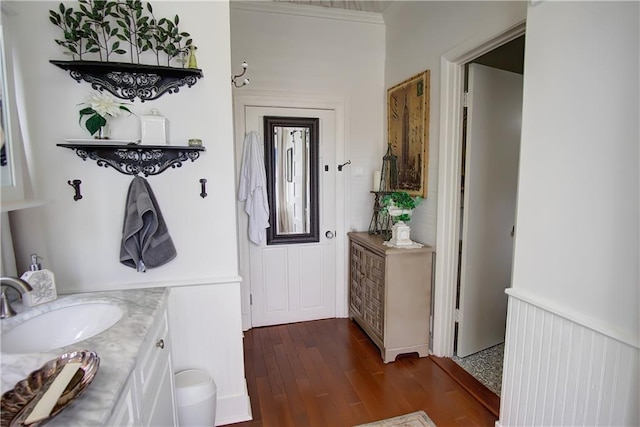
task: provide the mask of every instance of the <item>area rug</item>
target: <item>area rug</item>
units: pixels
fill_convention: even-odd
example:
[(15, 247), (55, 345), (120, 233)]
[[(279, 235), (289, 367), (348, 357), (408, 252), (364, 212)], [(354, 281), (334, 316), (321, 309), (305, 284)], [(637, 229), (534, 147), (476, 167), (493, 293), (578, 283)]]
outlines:
[(418, 411), (404, 415), (369, 423), (356, 426), (354, 427), (436, 427), (435, 423), (430, 419), (424, 411)]

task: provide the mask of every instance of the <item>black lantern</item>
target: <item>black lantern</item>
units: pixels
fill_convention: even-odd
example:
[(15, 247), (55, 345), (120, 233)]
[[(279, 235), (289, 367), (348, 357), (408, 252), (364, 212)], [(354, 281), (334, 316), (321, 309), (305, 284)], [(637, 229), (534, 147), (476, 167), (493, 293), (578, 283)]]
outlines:
[(393, 154), (391, 144), (388, 144), (388, 148), (386, 153), (383, 158), (381, 173), (381, 180), (379, 190), (381, 192), (391, 192), (395, 190), (397, 186), (397, 156)]
[(388, 237), (391, 232), (391, 218), (387, 213), (382, 211), (381, 201), (384, 196), (389, 194), (396, 189), (397, 181), (397, 157), (393, 154), (391, 145), (388, 143), (388, 148), (386, 153), (383, 158), (379, 190), (373, 192), (375, 197), (372, 217), (369, 228), (369, 234), (379, 234)]

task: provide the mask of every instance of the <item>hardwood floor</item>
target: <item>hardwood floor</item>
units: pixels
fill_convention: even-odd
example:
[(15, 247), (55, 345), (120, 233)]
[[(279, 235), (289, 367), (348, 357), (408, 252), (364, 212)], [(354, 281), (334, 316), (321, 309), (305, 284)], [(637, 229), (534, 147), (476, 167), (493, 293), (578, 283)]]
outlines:
[(497, 418), (429, 358), (420, 358), (415, 355), (401, 355), (394, 363), (384, 364), (377, 348), (357, 325), (348, 319), (329, 319), (316, 321), (252, 329), (245, 332), (244, 345), (246, 378), (254, 420), (233, 425), (246, 426), (283, 427), (288, 426), (347, 427), (400, 415), (423, 409), (438, 426), (494, 426)]
[(497, 417), (499, 416), (500, 398), (493, 392), (481, 383), (454, 361), (450, 358), (443, 358), (431, 356), (431, 359), (440, 367), (452, 377), (466, 390), (493, 414)]

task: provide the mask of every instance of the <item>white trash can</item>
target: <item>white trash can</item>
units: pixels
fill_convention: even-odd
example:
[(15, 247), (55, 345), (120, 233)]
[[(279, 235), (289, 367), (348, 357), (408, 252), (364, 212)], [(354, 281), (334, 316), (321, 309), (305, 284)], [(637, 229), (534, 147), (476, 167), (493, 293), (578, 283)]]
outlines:
[(216, 405), (216, 399), (217, 395), (215, 382), (211, 378), (205, 371), (196, 369), (188, 369), (175, 374), (176, 400), (177, 401), (179, 426), (184, 427), (211, 427), (215, 425)]

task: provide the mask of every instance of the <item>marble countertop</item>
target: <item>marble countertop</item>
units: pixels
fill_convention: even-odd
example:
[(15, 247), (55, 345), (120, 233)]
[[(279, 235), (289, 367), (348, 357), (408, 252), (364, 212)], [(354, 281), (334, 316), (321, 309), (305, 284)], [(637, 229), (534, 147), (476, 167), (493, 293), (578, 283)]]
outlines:
[(16, 354), (0, 354), (1, 389), (2, 393), (14, 388), (15, 384), (46, 363), (62, 354), (76, 350), (94, 350), (100, 357), (99, 369), (92, 383), (71, 405), (46, 424), (51, 427), (75, 425), (90, 426), (102, 426), (107, 422), (131, 372), (134, 368), (140, 348), (159, 311), (163, 309), (169, 293), (169, 288), (150, 288), (64, 295), (52, 302), (20, 310), (20, 304), (15, 305), (18, 316), (0, 321), (2, 332), (8, 330), (20, 322), (37, 315), (60, 307), (79, 304), (85, 302), (108, 302), (116, 304), (124, 311), (122, 317), (114, 326), (91, 338), (69, 346), (42, 353)]

